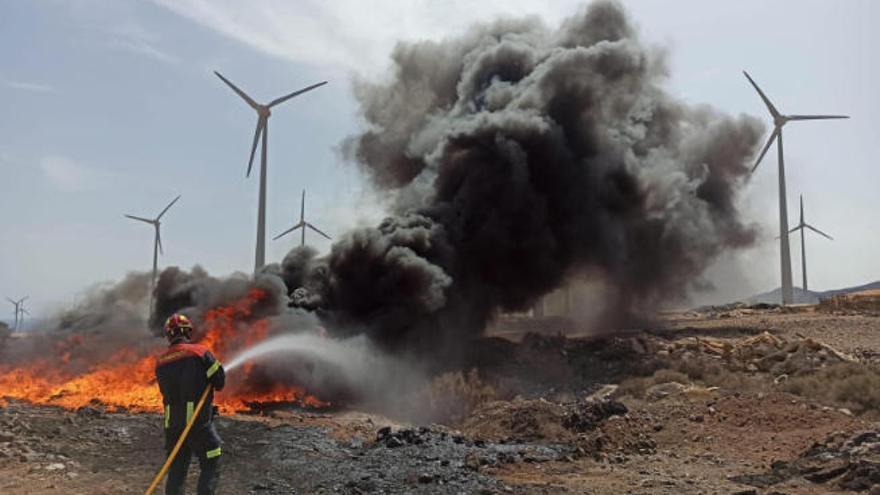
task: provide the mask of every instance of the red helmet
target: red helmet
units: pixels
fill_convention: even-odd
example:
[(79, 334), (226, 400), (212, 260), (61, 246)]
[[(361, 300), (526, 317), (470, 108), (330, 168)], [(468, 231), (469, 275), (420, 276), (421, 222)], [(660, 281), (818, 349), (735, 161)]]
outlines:
[(173, 341), (181, 337), (189, 338), (192, 331), (192, 323), (188, 317), (179, 313), (174, 313), (166, 321), (164, 327), (165, 335), (169, 341)]

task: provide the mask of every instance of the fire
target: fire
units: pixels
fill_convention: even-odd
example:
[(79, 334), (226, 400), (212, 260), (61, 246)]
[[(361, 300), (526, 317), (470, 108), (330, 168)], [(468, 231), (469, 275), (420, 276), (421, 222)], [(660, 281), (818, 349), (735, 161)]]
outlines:
[[(81, 372), (71, 371), (74, 353), (80, 347), (87, 349), (89, 336), (73, 335), (56, 343), (53, 348), (54, 356), (35, 359), (26, 366), (13, 367), (0, 364), (0, 405), (4, 399), (14, 399), (72, 409), (90, 405), (99, 404), (115, 409), (138, 411), (161, 411), (161, 397), (155, 381), (156, 357), (164, 350), (162, 346), (142, 350), (130, 348), (122, 348), (98, 363), (88, 363)], [(194, 340), (206, 346), (222, 361), (234, 351), (257, 343), (268, 336), (268, 322), (263, 319), (252, 320), (254, 307), (266, 298), (266, 291), (252, 287), (244, 297), (229, 304), (206, 311)], [(225, 413), (248, 410), (261, 404), (295, 403), (314, 408), (328, 405), (299, 387), (276, 384), (254, 391), (245, 386), (253, 365), (244, 365), (228, 383), (228, 387), (215, 395), (215, 402)]]

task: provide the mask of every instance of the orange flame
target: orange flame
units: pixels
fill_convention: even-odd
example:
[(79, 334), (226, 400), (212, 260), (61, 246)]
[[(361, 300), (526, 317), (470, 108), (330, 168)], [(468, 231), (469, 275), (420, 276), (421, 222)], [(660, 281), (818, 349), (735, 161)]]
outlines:
[[(155, 379), (156, 357), (164, 350), (160, 345), (146, 352), (131, 348), (120, 349), (104, 362), (89, 364), (84, 372), (71, 372), (69, 367), (74, 351), (88, 345), (88, 338), (82, 335), (73, 335), (54, 344), (55, 356), (36, 359), (25, 366), (15, 367), (0, 365), (0, 405), (6, 398), (72, 409), (89, 405), (100, 404), (116, 410), (151, 411), (161, 410), (161, 398)], [(205, 312), (198, 342), (208, 347), (221, 361), (234, 350), (248, 347), (268, 337), (268, 321), (261, 319), (250, 321), (255, 306), (267, 296), (266, 291), (252, 287), (244, 297), (227, 305), (211, 309)], [(248, 364), (241, 368), (242, 379), (236, 379), (229, 389), (215, 394), (215, 403), (225, 412), (245, 411), (259, 404), (295, 403), (312, 408), (324, 407), (328, 405), (299, 387), (274, 384), (266, 391), (254, 392), (243, 386), (253, 366)]]

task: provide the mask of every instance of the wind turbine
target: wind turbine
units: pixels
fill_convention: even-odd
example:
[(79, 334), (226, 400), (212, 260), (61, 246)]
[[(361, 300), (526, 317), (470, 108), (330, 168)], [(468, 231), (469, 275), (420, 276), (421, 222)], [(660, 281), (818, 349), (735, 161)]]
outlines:
[(266, 208), (267, 150), (268, 120), (271, 114), (271, 108), (284, 102), (296, 96), (326, 84), (327, 81), (320, 82), (275, 99), (264, 105), (257, 102), (218, 72), (214, 71), (217, 76), (256, 111), (258, 116), (246, 177), (249, 177), (252, 168), (254, 157), (258, 143), (262, 136), (261, 151), (260, 180), (255, 261), (255, 273), (265, 264), (265, 230)]
[(778, 159), (779, 201), (781, 270), (782, 284), (782, 304), (789, 304), (793, 303), (793, 292), (789, 242), (786, 192), (783, 148), (782, 127), (790, 121), (836, 119), (844, 119), (850, 117), (842, 115), (785, 115), (780, 113), (747, 72), (743, 71), (744, 74), (764, 102), (774, 121), (774, 129), (756, 161), (753, 167), (752, 172), (756, 169), (774, 141), (777, 141)]
[(790, 230), (789, 233), (791, 233), (800, 230), (801, 244), (801, 251), (803, 282), (803, 290), (808, 291), (806, 262), (805, 247), (805, 229), (809, 229), (825, 237), (830, 240), (833, 240), (833, 238), (821, 231), (805, 222), (804, 215), (804, 210), (803, 197), (801, 194), (800, 199), (800, 221), (798, 225)]
[(156, 281), (158, 264), (158, 253), (164, 254), (161, 239), (161, 234), (160, 229), (162, 216), (182, 197), (179, 194), (175, 199), (170, 202), (158, 215), (155, 219), (151, 219), (125, 214), (124, 216), (131, 219), (147, 223), (153, 226), (155, 230), (154, 241), (153, 266), (151, 282), (151, 289), (150, 310), (152, 313), (153, 293)]
[(6, 297), (7, 300), (14, 305), (14, 317), (15, 315), (13, 330), (18, 330), (20, 323), (23, 319), (23, 316), (20, 317), (21, 313), (23, 310), (23, 302), (29, 298), (29, 296), (26, 296), (17, 301), (10, 298)]
[(305, 189), (304, 191), (303, 189), (301, 203), (301, 212), (300, 221), (292, 227), (272, 239), (277, 240), (285, 235), (298, 229), (302, 229), (301, 236), (301, 246), (305, 246), (305, 238), (306, 228), (308, 227), (329, 240), (332, 238), (310, 223), (304, 220)]

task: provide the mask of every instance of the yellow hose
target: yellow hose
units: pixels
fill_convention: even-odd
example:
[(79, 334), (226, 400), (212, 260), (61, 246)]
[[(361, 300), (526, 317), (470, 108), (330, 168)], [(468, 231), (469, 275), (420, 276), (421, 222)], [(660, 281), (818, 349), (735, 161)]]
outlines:
[(178, 439), (176, 444), (168, 456), (164, 464), (147, 489), (144, 495), (152, 495), (167, 472), (187, 437), (190, 431), (192, 426), (198, 417), (200, 412), (204, 404), (212, 387), (209, 383), (203, 392), (191, 417)]

